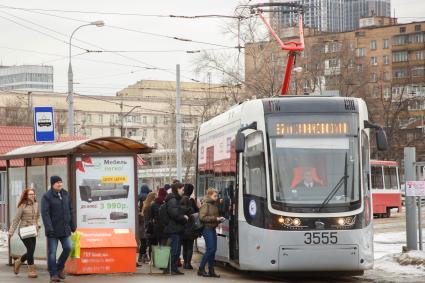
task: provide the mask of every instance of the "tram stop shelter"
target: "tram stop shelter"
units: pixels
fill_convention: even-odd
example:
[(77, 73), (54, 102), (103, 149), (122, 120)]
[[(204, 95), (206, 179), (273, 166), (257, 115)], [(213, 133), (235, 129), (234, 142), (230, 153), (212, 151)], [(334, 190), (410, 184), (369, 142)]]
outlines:
[[(7, 199), (8, 205), (7, 222), (8, 228), (12, 222), (16, 212), (16, 205), (24, 188), (31, 187), (35, 190), (37, 198), (40, 204), (42, 196), (50, 187), (50, 176), (57, 175), (62, 178), (64, 189), (69, 190), (74, 210), (73, 216), (78, 228), (94, 229), (99, 228), (109, 228), (121, 230), (131, 230), (134, 234), (138, 229), (137, 212), (137, 174), (138, 154), (150, 153), (153, 149), (146, 145), (131, 139), (119, 137), (103, 137), (101, 138), (40, 144), (17, 148), (0, 156), (0, 160), (6, 160), (7, 180)], [(9, 243), (9, 263), (12, 264), (12, 258), (16, 258), (24, 253), (25, 248), (16, 233)], [(35, 255), (36, 259), (46, 259), (46, 241), (43, 226), (39, 233)]]

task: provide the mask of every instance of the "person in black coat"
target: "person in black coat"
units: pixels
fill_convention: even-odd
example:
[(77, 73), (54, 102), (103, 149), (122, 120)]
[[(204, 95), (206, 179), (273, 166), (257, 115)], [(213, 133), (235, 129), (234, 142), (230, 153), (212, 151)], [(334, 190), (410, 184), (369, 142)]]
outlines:
[(168, 194), (165, 201), (166, 205), (167, 219), (166, 221), (167, 223), (165, 227), (164, 232), (167, 236), (171, 247), (171, 274), (176, 275), (182, 275), (183, 273), (178, 270), (177, 265), (177, 261), (180, 255), (181, 251), (181, 238), (184, 231), (184, 226), (188, 220), (189, 217), (186, 215), (180, 204), (181, 199), (184, 193), (184, 184), (177, 182), (172, 184), (172, 193)]
[[(51, 176), (50, 180), (51, 188), (43, 195), (41, 203), (41, 213), (45, 229), (45, 233), (47, 238), (48, 252), (48, 269), (52, 282), (60, 282), (61, 279), (65, 279), (65, 275), (64, 271), (65, 263), (71, 251), (71, 243), (70, 234), (76, 231), (76, 225), (73, 219), (73, 209), (69, 193), (64, 188), (63, 190), (62, 179), (58, 176)], [(63, 250), (58, 260), (56, 260), (56, 254), (59, 240), (61, 243)]]
[(199, 235), (199, 231), (196, 231), (195, 226), (195, 220), (192, 214), (195, 213), (193, 209), (192, 204), (188, 196), (184, 195), (181, 201), (181, 205), (185, 213), (189, 217), (188, 221), (185, 225), (182, 239), (183, 255), (183, 259), (184, 263), (183, 268), (186, 269), (193, 269), (193, 266), (191, 265), (191, 261), (193, 253), (193, 247), (194, 241)]
[(161, 188), (158, 190), (158, 194), (156, 198), (152, 204), (150, 208), (150, 220), (153, 224), (153, 233), (151, 237), (151, 244), (154, 245), (160, 244), (162, 245), (166, 245), (167, 238), (165, 237), (164, 236), (164, 232), (165, 226), (161, 224), (160, 220), (159, 211), (160, 207), (165, 203), (166, 195), (167, 197), (167, 192), (165, 188)]

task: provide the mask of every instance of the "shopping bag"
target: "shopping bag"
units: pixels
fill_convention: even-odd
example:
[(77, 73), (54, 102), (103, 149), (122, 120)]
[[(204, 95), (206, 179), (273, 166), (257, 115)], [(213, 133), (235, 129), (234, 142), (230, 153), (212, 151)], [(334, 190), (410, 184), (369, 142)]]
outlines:
[(153, 265), (157, 268), (167, 268), (168, 266), (169, 261), (170, 257), (171, 249), (169, 246), (153, 246)]
[(71, 258), (80, 258), (80, 239), (82, 235), (82, 233), (77, 231), (71, 235), (72, 247), (70, 255)]

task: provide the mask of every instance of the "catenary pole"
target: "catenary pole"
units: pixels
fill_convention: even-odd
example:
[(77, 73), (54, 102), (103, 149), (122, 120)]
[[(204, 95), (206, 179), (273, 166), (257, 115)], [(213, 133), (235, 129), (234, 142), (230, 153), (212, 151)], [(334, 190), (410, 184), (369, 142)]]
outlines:
[(181, 117), (180, 113), (181, 103), (180, 82), (180, 66), (178, 63), (176, 66), (176, 176), (178, 180), (182, 180), (182, 174), (181, 170), (182, 166), (182, 154), (181, 135), (182, 137), (181, 130)]
[[(417, 233), (416, 210), (416, 197), (412, 196), (405, 196), (406, 212), (406, 226), (407, 250), (417, 250)], [(405, 176), (406, 184), (408, 180), (409, 181), (416, 181), (416, 152), (414, 147), (404, 147), (404, 156)]]

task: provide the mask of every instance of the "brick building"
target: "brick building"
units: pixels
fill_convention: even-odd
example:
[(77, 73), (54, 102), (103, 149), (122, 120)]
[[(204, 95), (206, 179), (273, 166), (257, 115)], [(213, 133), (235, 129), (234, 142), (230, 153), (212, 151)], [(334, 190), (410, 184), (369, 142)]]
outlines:
[[(297, 59), (290, 85), (290, 94), (302, 94), (307, 93), (319, 95), (327, 94), (362, 97), (367, 101), (371, 119), (385, 126), (393, 148), (384, 156), (373, 156), (377, 158), (401, 159), (402, 155), (402, 147), (408, 145), (418, 145), (418, 156), (425, 159), (425, 146), (420, 142), (423, 137), (423, 117), (425, 113), (425, 22), (398, 24), (396, 19), (383, 17), (373, 17), (359, 20), (361, 28), (350, 32), (334, 33), (325, 33), (309, 30), (305, 34), (306, 49)], [(245, 55), (245, 77), (248, 89), (252, 96), (270, 96), (278, 94), (286, 62), (287, 53), (281, 51), (275, 42), (260, 42), (247, 45)], [(290, 39), (297, 34), (289, 29), (284, 40)]]

